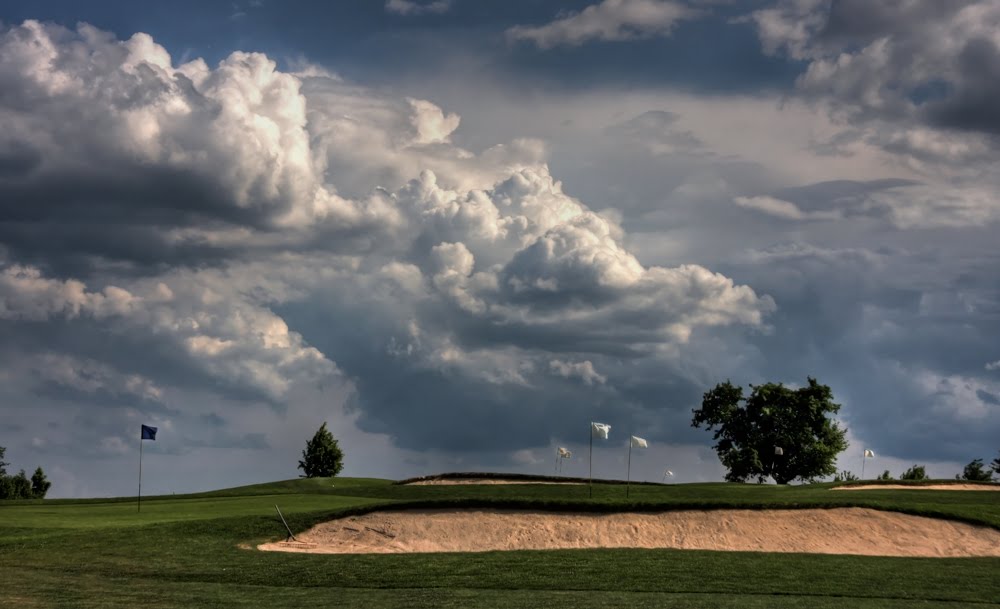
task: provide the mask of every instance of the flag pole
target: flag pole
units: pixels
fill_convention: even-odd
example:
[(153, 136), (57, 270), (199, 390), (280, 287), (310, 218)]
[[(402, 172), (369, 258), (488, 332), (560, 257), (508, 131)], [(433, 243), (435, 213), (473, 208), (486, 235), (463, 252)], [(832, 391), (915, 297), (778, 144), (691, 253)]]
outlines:
[(590, 440), (589, 444), (590, 448), (589, 453), (589, 493), (591, 499), (592, 497), (592, 461), (593, 439), (593, 423), (591, 420), (589, 431)]
[(140, 450), (139, 473), (138, 491), (137, 502), (137, 512), (141, 512), (141, 486), (142, 464), (142, 451), (143, 445), (142, 438), (142, 434), (140, 432)]
[(626, 494), (627, 499), (629, 495), (630, 479), (630, 464), (631, 456), (632, 440), (630, 435), (628, 457), (627, 462), (628, 462), (627, 469), (627, 477)]
[(867, 455), (864, 451), (863, 453), (863, 459), (862, 476), (862, 480), (864, 480), (864, 474)]

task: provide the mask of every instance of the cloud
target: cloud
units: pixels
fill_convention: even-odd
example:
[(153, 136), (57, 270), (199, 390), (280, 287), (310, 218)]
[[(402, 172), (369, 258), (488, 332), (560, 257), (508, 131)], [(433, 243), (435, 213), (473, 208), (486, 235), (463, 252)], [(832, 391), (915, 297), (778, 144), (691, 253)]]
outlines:
[(565, 378), (579, 378), (588, 386), (595, 384), (605, 384), (608, 378), (596, 372), (591, 361), (587, 360), (579, 362), (567, 362), (557, 359), (550, 361), (549, 366), (552, 373)]
[(451, 8), (452, 0), (435, 0), (424, 3), (411, 0), (387, 0), (385, 4), (385, 11), (389, 13), (405, 16), (428, 14), (441, 14), (446, 12)]
[[(318, 380), (336, 373), (336, 367), (316, 350), (304, 344), (301, 336), (289, 330), (285, 322), (266, 309), (226, 291), (232, 287), (213, 283), (207, 277), (180, 273), (155, 282), (139, 281), (129, 290), (111, 284), (99, 292), (89, 291), (84, 283), (73, 279), (62, 281), (44, 277), (37, 268), (10, 267), (0, 271), (0, 319), (40, 322), (49, 320), (85, 318), (107, 326), (110, 332), (145, 336), (167, 344), (170, 358), (191, 361), (216, 382), (222, 382), (241, 390), (252, 389), (265, 399), (280, 401), (293, 380)], [(55, 382), (81, 390), (86, 389), (85, 379), (68, 371), (52, 376), (74, 360), (49, 356), (43, 375)], [(95, 377), (112, 378), (98, 363), (87, 363), (92, 384), (98, 382)], [(135, 376), (133, 392), (145, 384)]]
[(675, 24), (681, 20), (695, 18), (701, 15), (701, 11), (670, 0), (604, 0), (598, 4), (591, 5), (579, 12), (570, 13), (542, 26), (515, 26), (506, 31), (511, 40), (533, 42), (539, 49), (549, 49), (559, 46), (578, 46), (591, 40), (620, 41), (670, 35)]
[[(292, 430), (330, 418), (341, 421), (354, 438), (377, 438), (394, 448), (446, 455), (469, 450), (504, 464), (515, 451), (539, 449), (566, 430), (570, 404), (589, 403), (613, 422), (653, 417), (664, 376), (686, 375), (678, 354), (697, 351), (705, 337), (763, 331), (775, 305), (769, 297), (704, 266), (643, 264), (628, 248), (628, 236), (613, 210), (596, 211), (564, 190), (547, 165), (548, 146), (527, 137), (467, 151), (453, 141), (462, 118), (429, 100), (390, 97), (317, 70), (283, 71), (265, 54), (234, 52), (211, 68), (199, 59), (175, 66), (168, 52), (144, 33), (123, 40), (84, 24), (75, 30), (29, 21), (0, 31), (0, 121), (0, 244), (0, 325), (10, 342), (0, 355), (8, 363), (29, 353), (33, 380), (0, 388), (3, 403), (28, 393), (57, 412), (88, 419), (87, 439), (111, 459), (137, 420), (176, 426), (176, 444), (157, 447), (180, 458), (204, 448), (225, 446), (258, 451), (288, 450)], [(663, 124), (668, 140), (682, 146), (692, 143), (663, 114), (645, 117)], [(47, 424), (42, 415), (24, 415), (33, 428)], [(497, 433), (528, 425), (529, 434)], [(687, 378), (671, 382), (690, 393)], [(53, 443), (70, 452), (73, 439)]]
[(841, 216), (835, 211), (828, 211), (804, 212), (791, 202), (769, 196), (756, 196), (752, 197), (737, 197), (733, 199), (734, 203), (742, 207), (755, 210), (759, 212), (779, 218), (790, 220), (835, 220)]
[(783, 0), (774, 7), (751, 13), (766, 53), (775, 54), (783, 52), (796, 59), (810, 62), (797, 84), (801, 93), (823, 98), (856, 119), (909, 120), (940, 128), (992, 134), (1000, 133), (1000, 113), (995, 112), (1000, 91), (996, 84), (1000, 68), (1000, 43), (994, 36), (1000, 21), (1000, 1), (942, 3), (927, 1), (914, 2), (872, 3), (850, 0), (831, 2), (827, 0)]
[(988, 371), (993, 371), (1000, 370), (1000, 360), (998, 360), (993, 362), (987, 363), (984, 368)]
[(948, 227), (955, 228), (988, 226), (1000, 219), (1000, 206), (989, 190), (979, 187), (952, 187), (889, 179), (865, 183), (849, 181), (826, 182), (784, 189), (779, 193), (788, 199), (767, 195), (735, 197), (732, 201), (738, 206), (781, 219), (796, 221), (824, 221), (866, 217), (880, 220), (902, 230), (917, 230)]

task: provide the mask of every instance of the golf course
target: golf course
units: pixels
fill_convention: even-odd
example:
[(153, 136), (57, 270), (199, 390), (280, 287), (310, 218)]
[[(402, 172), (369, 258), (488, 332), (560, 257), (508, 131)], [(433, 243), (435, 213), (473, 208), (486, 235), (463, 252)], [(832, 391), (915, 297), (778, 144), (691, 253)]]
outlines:
[[(834, 492), (835, 483), (789, 486), (718, 483), (665, 485), (632, 483), (627, 492), (623, 484), (539, 484), (546, 480), (516, 479), (500, 484), (403, 484), (388, 480), (337, 477), (291, 480), (188, 495), (144, 497), (139, 511), (134, 498), (19, 501), (0, 502), (0, 607), (503, 607), (813, 607), (817, 608), (1000, 607), (1000, 558), (996, 554), (953, 558), (798, 552), (735, 551), (613, 547), (547, 550), (361, 553), (262, 552), (257, 546), (285, 542), (288, 535), (274, 507), (278, 505), (293, 533), (308, 540), (310, 529), (340, 519), (376, 517), (380, 513), (419, 515), (449, 513), (557, 514), (583, 517), (696, 513), (708, 518), (725, 513), (754, 511), (775, 524), (773, 536), (782, 536), (781, 515), (798, 512), (894, 515), (944, 522), (989, 540), (1000, 531), (1000, 493), (932, 489), (916, 484), (905, 487)], [(394, 541), (393, 531), (359, 526), (346, 529)], [(843, 537), (864, 536), (864, 526), (845, 526)]]

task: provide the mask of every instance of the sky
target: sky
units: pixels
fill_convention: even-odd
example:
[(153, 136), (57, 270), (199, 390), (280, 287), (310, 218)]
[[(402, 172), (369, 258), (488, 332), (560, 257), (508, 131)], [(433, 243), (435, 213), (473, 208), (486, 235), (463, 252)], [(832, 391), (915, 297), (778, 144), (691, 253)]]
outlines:
[(574, 452), (562, 473), (586, 476), (590, 420), (611, 424), (609, 440), (594, 442), (594, 476), (624, 478), (630, 433), (650, 441), (631, 458), (633, 480), (720, 481), (724, 474), (708, 431), (691, 427), (691, 412), (716, 383), (804, 385), (811, 376), (832, 388), (850, 444), (837, 466), (861, 474), (863, 449), (872, 449), (865, 476), (924, 464), (932, 477), (952, 477), (974, 458), (994, 459), (1000, 443), (1000, 0), (783, 0), (740, 2), (721, 0), (509, 0), (177, 1), (156, 6), (126, 1), (14, 0), (0, 4), (0, 439), (13, 469), (42, 467), (53, 484), (49, 497), (130, 496), (137, 488), (140, 423), (159, 427), (157, 439), (143, 443), (143, 495), (191, 492), (294, 477), (304, 444), (325, 421), (345, 452), (343, 475), (399, 478), (453, 471), (554, 472), (557, 446)]

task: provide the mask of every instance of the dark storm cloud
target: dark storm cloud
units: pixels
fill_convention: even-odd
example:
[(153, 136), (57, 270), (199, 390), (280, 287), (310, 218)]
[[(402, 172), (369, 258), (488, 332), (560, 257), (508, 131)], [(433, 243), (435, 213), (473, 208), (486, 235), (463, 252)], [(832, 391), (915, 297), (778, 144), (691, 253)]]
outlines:
[(995, 41), (984, 37), (979, 37), (965, 42), (957, 58), (957, 72), (949, 75), (951, 94), (945, 95), (943, 100), (928, 102), (925, 114), (931, 123), (943, 127), (972, 131), (980, 131), (1000, 136), (1000, 48)]
[(913, 126), (923, 124), (933, 127), (994, 135), (1000, 131), (996, 108), (1000, 106), (1000, 89), (996, 85), (1000, 71), (1000, 55), (994, 35), (1000, 24), (1000, 4), (994, 0), (978, 2), (937, 2), (933, 0), (878, 2), (843, 0), (831, 2), (778, 2), (775, 7), (753, 13), (765, 49), (784, 48), (790, 55), (812, 62), (797, 81), (800, 92), (831, 103), (849, 114), (854, 122), (875, 120)]
[(819, 33), (820, 38), (831, 42), (864, 44), (886, 35), (905, 33), (916, 25), (946, 19), (962, 8), (973, 4), (975, 0), (955, 0), (951, 2), (939, 2), (928, 0), (914, 2), (909, 0), (885, 0), (881, 2), (870, 2), (863, 0), (833, 0), (830, 4), (829, 12), (824, 26)]

